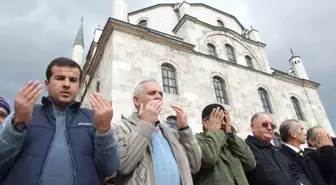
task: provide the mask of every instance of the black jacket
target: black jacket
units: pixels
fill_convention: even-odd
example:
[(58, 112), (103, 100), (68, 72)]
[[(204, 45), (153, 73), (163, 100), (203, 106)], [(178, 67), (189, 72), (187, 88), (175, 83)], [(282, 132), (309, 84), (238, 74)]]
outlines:
[(320, 148), (315, 150), (314, 149), (306, 148), (305, 151), (306, 155), (313, 159), (315, 163), (319, 169), (325, 181), (329, 185), (336, 185), (336, 148), (333, 146), (324, 146)]
[(312, 185), (327, 185), (324, 181), (324, 180), (321, 174), (314, 161), (307, 155), (301, 155), (289, 147), (283, 144), (280, 150), (280, 152), (290, 160), (294, 166), (298, 169), (300, 173), (305, 174), (306, 176), (310, 181)]
[(270, 144), (266, 145), (259, 141), (256, 137), (252, 136), (248, 136), (246, 140), (247, 145), (249, 146), (253, 153), (255, 157), (256, 161), (256, 169), (246, 174), (250, 185), (300, 185), (300, 183), (307, 185), (311, 185), (310, 181), (306, 177), (305, 175), (301, 174), (295, 166), (283, 155), (278, 151)]

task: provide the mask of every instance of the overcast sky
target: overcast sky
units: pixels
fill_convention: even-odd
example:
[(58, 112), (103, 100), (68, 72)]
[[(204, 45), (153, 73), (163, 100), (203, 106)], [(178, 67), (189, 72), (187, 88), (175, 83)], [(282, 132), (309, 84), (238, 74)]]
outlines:
[[(73, 0), (69, 1), (63, 0), (54, 1), (36, 0), (2, 0), (0, 8), (0, 81), (1, 85), (0, 94), (12, 102), (17, 94), (18, 90), (25, 85), (29, 79), (44, 81), (46, 67), (51, 60), (60, 56), (71, 57), (72, 47), (80, 22), (81, 16), (84, 16), (84, 25), (86, 52), (93, 38), (93, 32), (98, 24), (103, 25), (112, 14), (112, 0)], [(335, 24), (336, 20), (336, 0), (323, 0), (323, 3), (311, 0), (252, 0), (207, 0), (207, 4), (236, 16), (244, 26), (248, 28), (252, 26), (259, 31), (262, 41), (267, 44), (266, 51), (272, 68), (287, 71), (290, 67), (288, 60), (290, 56), (289, 48), (293, 48), (295, 54), (301, 56), (310, 79), (322, 84), (319, 90), (320, 97), (328, 114), (330, 120), (336, 128), (336, 112), (333, 106), (336, 102), (335, 92), (336, 78), (334, 54), (336, 50)], [(130, 0), (129, 10), (132, 11), (158, 3), (173, 3), (178, 1), (165, 0)], [(204, 1), (190, 1), (188, 2), (204, 2)]]

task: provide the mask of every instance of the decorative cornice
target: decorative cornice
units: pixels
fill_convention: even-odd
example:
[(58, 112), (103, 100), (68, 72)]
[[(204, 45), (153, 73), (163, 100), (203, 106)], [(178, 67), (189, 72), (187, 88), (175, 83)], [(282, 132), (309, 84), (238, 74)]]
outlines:
[(301, 86), (308, 87), (315, 89), (316, 89), (321, 85), (318, 83), (310, 80), (302, 79), (289, 75), (286, 73), (272, 68), (273, 72), (274, 70), (273, 75), (274, 77), (282, 80), (285, 81), (296, 84)]
[(261, 42), (257, 42), (242, 36), (242, 35), (236, 32), (235, 31), (225, 27), (220, 27), (211, 25), (202, 21), (201, 21), (194, 17), (186, 14), (182, 18), (174, 28), (172, 31), (174, 33), (175, 33), (183, 26), (186, 21), (190, 21), (196, 24), (202, 25), (215, 31), (224, 31), (232, 34), (239, 38), (244, 40), (245, 41), (255, 45), (259, 46), (263, 48), (266, 47), (266, 44)]

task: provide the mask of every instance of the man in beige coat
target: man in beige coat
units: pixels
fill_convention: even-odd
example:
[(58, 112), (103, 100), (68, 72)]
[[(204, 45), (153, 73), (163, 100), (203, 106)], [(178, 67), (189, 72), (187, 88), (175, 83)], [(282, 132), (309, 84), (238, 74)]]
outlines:
[(116, 141), (117, 141), (120, 155), (120, 168), (116, 176), (115, 184), (120, 185), (193, 185), (192, 175), (199, 171), (201, 163), (201, 150), (196, 139), (193, 135), (191, 128), (187, 125), (187, 118), (185, 112), (177, 106), (170, 106), (176, 113), (178, 130), (174, 130), (167, 125), (159, 121), (158, 117), (162, 108), (162, 98), (163, 94), (160, 85), (154, 80), (141, 81), (134, 91), (133, 101), (137, 111), (133, 113), (130, 117), (126, 118), (122, 116), (121, 120), (112, 124), (114, 128)]

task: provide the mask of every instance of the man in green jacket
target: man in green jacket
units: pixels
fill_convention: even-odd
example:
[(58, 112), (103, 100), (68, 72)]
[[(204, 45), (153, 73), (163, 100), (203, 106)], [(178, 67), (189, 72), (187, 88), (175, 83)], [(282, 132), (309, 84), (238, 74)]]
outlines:
[(249, 148), (242, 139), (237, 136), (232, 130), (229, 113), (225, 110), (223, 106), (218, 104), (211, 104), (206, 106), (202, 112), (202, 116), (203, 132), (205, 133), (195, 134), (202, 151), (202, 162), (201, 169), (195, 178), (195, 184), (202, 185), (248, 185), (248, 182), (244, 172), (253, 170), (255, 168), (256, 164), (253, 154)]

